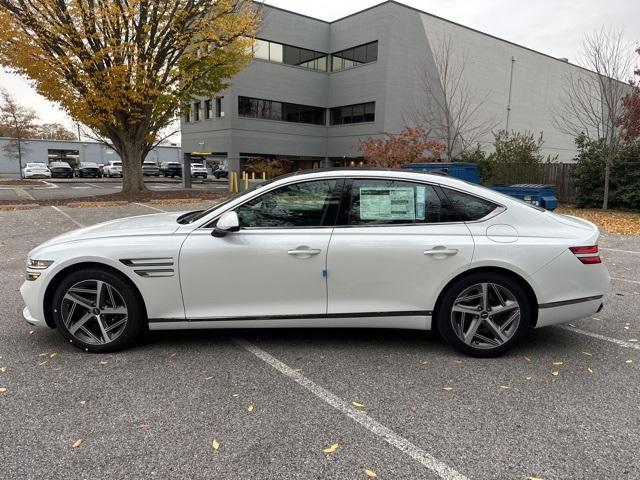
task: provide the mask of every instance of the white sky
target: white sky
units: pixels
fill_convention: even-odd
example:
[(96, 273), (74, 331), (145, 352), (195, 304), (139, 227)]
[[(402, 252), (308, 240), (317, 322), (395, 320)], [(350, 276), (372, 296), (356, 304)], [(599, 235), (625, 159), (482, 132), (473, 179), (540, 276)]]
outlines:
[[(557, 57), (568, 57), (570, 61), (576, 62), (579, 56), (581, 40), (584, 35), (605, 26), (624, 30), (629, 43), (637, 46), (640, 41), (639, 5), (637, 0), (535, 0), (526, 2), (519, 0), (401, 0), (406, 4), (464, 25)], [(265, 3), (326, 20), (334, 20), (382, 2), (374, 0), (270, 0)], [(25, 79), (0, 71), (0, 85), (13, 93), (19, 100), (35, 109), (42, 120), (48, 122), (59, 121), (72, 128), (73, 121), (58, 108), (38, 95)]]

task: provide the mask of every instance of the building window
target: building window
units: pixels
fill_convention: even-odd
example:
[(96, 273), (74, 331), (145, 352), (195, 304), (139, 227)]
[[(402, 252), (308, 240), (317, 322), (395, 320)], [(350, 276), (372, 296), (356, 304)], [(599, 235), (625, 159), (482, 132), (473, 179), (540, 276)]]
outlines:
[(200, 114), (201, 102), (195, 102), (193, 106), (193, 121), (195, 122), (200, 121)]
[(212, 101), (209, 99), (204, 102), (205, 109), (204, 110), (204, 115), (206, 120), (207, 120), (211, 119), (213, 115), (212, 108)]
[(319, 125), (325, 125), (325, 108), (303, 105), (239, 96), (238, 99), (238, 112), (241, 117), (255, 118), (271, 120)]
[(215, 113), (217, 118), (220, 118), (222, 115), (222, 98), (224, 97), (217, 97), (215, 100), (216, 108)]
[(327, 71), (327, 54), (322, 52), (315, 51), (260, 39), (256, 39), (254, 43), (253, 54), (255, 58), (266, 60), (277, 63), (282, 63), (320, 71)]
[(340, 51), (332, 54), (332, 60), (331, 69), (333, 72), (376, 61), (378, 56), (378, 42), (374, 40), (374, 42)]
[(331, 125), (339, 125), (357, 123), (371, 122), (375, 121), (375, 102), (371, 102), (367, 103), (331, 108), (330, 115)]

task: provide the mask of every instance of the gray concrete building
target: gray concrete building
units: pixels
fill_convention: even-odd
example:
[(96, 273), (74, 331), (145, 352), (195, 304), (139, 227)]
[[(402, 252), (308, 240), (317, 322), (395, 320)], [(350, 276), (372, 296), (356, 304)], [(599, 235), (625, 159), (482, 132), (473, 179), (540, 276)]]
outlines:
[[(494, 130), (505, 129), (543, 134), (545, 154), (557, 156), (559, 161), (571, 161), (575, 152), (574, 139), (558, 131), (553, 124), (553, 109), (558, 105), (569, 75), (581, 68), (567, 62), (446, 20), (393, 1), (389, 1), (332, 22), (324, 21), (265, 5), (263, 24), (254, 48), (254, 61), (232, 80), (230, 88), (211, 98), (197, 98), (181, 121), (183, 151), (199, 158), (222, 159), (233, 169), (241, 168), (244, 159), (255, 156), (294, 160), (303, 168), (360, 163), (358, 141), (366, 137), (399, 132), (406, 126), (412, 126), (412, 115), (418, 104), (425, 101), (424, 72), (436, 71), (435, 46), (448, 42), (465, 64), (465, 80), (483, 100), (478, 117), (493, 125)], [(479, 141), (489, 149), (493, 138), (489, 131)], [(437, 83), (440, 76), (432, 75)]]
[[(93, 141), (72, 141), (33, 139), (26, 139), (21, 142), (22, 152), (22, 165), (29, 163), (43, 163), (47, 164), (52, 161), (66, 161), (73, 167), (79, 162), (92, 162), (102, 165), (114, 160), (120, 159), (117, 153), (109, 147), (101, 143)], [(0, 174), (18, 174), (20, 169), (18, 159), (14, 152), (16, 140), (0, 136)], [(182, 161), (181, 147), (174, 145), (161, 145), (151, 151), (146, 160), (152, 160), (159, 164), (165, 161)], [(14, 146), (8, 149), (7, 146)]]

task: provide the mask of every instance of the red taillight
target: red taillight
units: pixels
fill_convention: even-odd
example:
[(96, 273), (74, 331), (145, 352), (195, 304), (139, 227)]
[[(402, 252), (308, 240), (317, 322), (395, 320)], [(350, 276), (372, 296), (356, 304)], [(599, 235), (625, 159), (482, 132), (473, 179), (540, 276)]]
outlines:
[(602, 262), (598, 254), (598, 248), (597, 244), (592, 246), (569, 247), (570, 251), (584, 264), (598, 264)]

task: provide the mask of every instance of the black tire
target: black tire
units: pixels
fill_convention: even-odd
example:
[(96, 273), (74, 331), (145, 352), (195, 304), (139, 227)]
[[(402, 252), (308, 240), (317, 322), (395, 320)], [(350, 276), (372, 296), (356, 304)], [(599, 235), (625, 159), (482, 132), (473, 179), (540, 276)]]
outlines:
[[(98, 268), (86, 268), (71, 273), (59, 283), (54, 293), (51, 308), (52, 317), (58, 330), (64, 338), (78, 348), (91, 353), (108, 353), (124, 349), (134, 343), (139, 337), (144, 328), (146, 322), (143, 305), (132, 284), (120, 275)], [(64, 310), (63, 301), (69, 289), (81, 282), (88, 282), (95, 280), (104, 282), (115, 288), (116, 292), (124, 302), (126, 309), (126, 323), (115, 339), (107, 343), (98, 344), (86, 342), (71, 333), (65, 324), (62, 313)], [(95, 317), (85, 323), (89, 325), (91, 321), (96, 322)]]
[[(521, 284), (509, 276), (493, 272), (479, 272), (473, 273), (458, 280), (447, 289), (442, 298), (436, 313), (436, 327), (440, 335), (453, 347), (464, 354), (475, 357), (496, 357), (502, 355), (526, 337), (530, 331), (533, 309), (530, 298)], [(454, 325), (454, 314), (452, 310), (457, 299), (464, 292), (482, 284), (494, 284), (502, 293), (509, 292), (517, 303), (519, 307), (519, 319), (517, 325), (512, 327), (509, 338), (500, 345), (488, 346), (480, 340), (475, 340), (478, 347), (466, 343), (457, 334)], [(480, 325), (477, 330), (489, 337), (492, 332), (488, 327), (487, 321), (494, 318), (489, 308), (488, 312), (484, 311), (466, 321), (477, 321)], [(496, 314), (496, 318), (491, 323), (501, 326), (499, 322), (504, 322), (512, 315), (508, 312)], [(491, 286), (492, 293), (495, 297), (495, 290)], [(474, 344), (475, 335), (470, 343)], [(464, 331), (464, 323), (460, 329)], [(497, 305), (494, 312), (501, 306)]]

